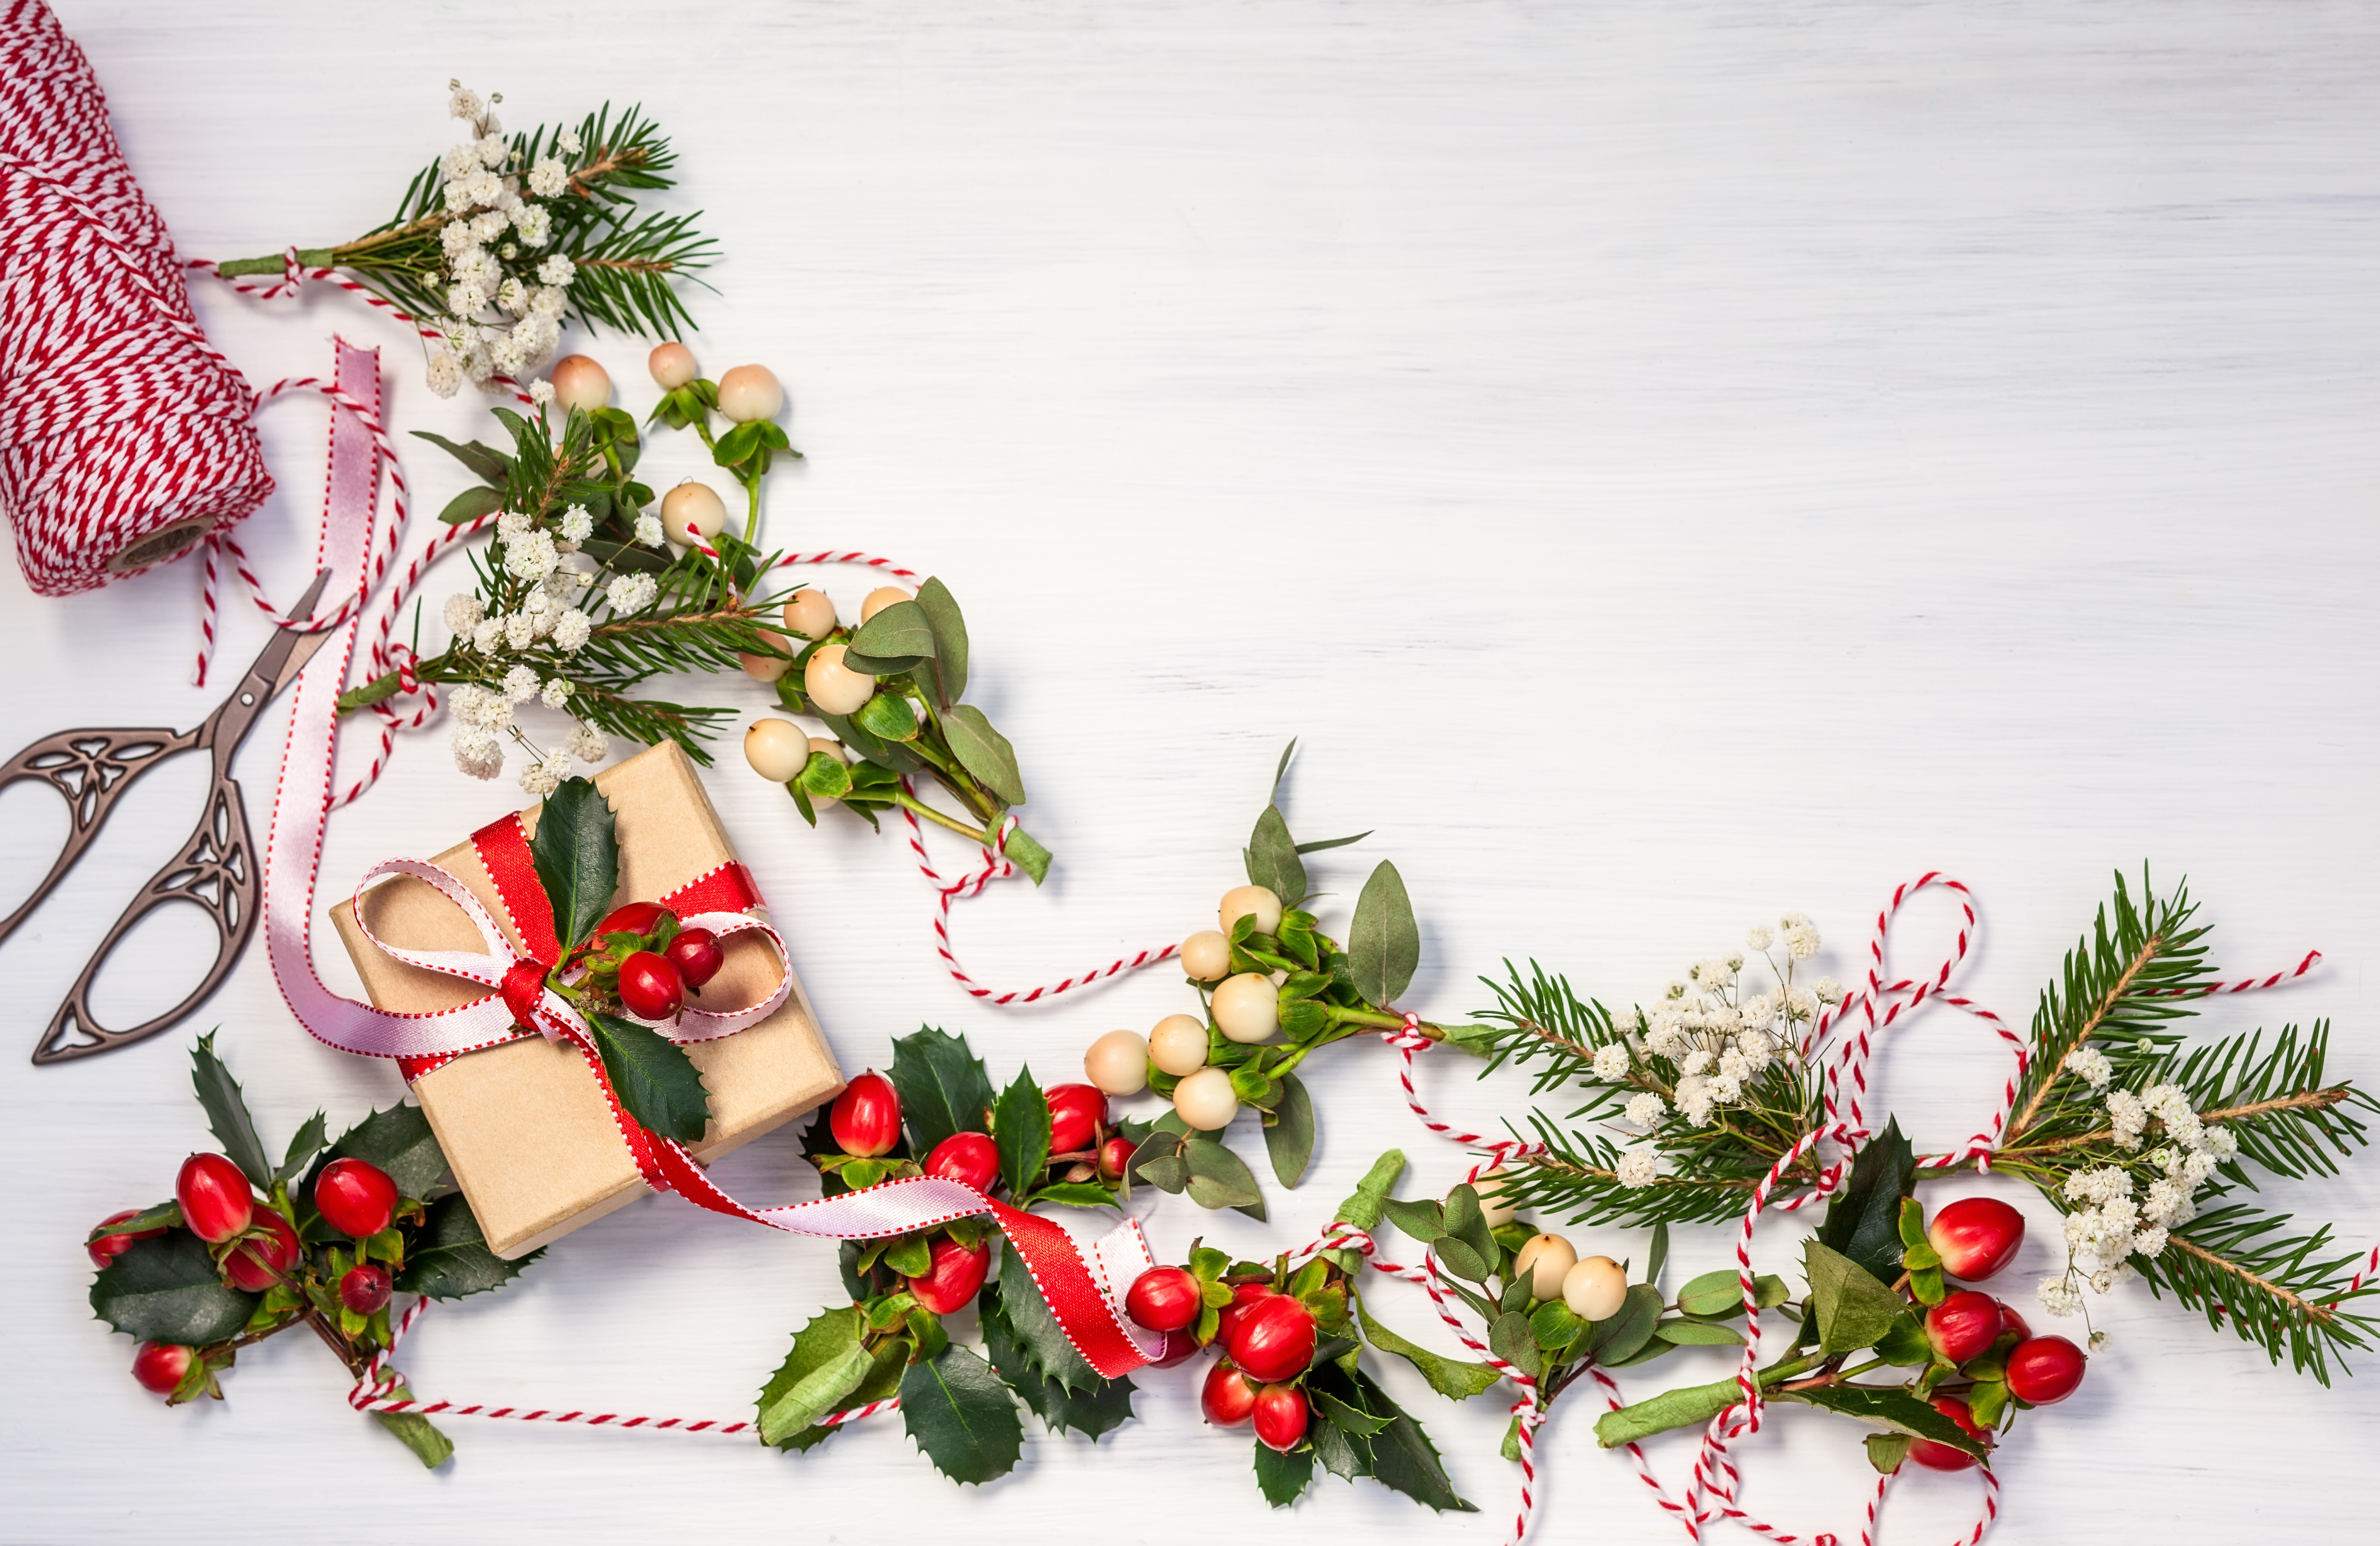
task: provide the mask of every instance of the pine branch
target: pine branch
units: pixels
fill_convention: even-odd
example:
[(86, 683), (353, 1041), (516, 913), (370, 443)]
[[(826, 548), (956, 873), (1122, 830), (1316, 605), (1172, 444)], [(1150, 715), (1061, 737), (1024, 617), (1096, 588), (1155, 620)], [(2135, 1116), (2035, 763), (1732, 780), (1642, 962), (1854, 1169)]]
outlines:
[(1511, 1064), (1543, 1063), (1536, 1074), (1532, 1093), (1539, 1093), (1571, 1079), (1591, 1080), (1596, 1048), (1617, 1039), (1610, 1015), (1597, 1003), (1578, 998), (1565, 977), (1550, 976), (1532, 958), (1527, 978), (1508, 959), (1504, 962), (1508, 981), (1478, 979), (1498, 999), (1498, 1008), (1474, 1012), (1481, 1022), (1505, 1028), (1492, 1037), (1474, 1044), (1487, 1055), (1487, 1071)]
[(1730, 1174), (1723, 1161), (1710, 1169), (1663, 1175), (1644, 1187), (1622, 1187), (1616, 1178), (1620, 1152), (1609, 1139), (1566, 1131), (1541, 1113), (1533, 1113), (1530, 1122), (1547, 1152), (1509, 1163), (1512, 1179), (1501, 1184), (1501, 1195), (1524, 1213), (1573, 1224), (1644, 1226), (1658, 1223), (1722, 1223), (1741, 1217), (1747, 1195), (1769, 1167), (1766, 1161), (1745, 1174)]
[(2327, 1224), (2307, 1236), (2290, 1236), (2288, 1216), (2235, 1203), (2208, 1211), (2172, 1231), (2167, 1248), (2154, 1259), (2136, 1256), (2131, 1260), (2153, 1292), (2205, 1313), (2211, 1327), (2228, 1321), (2239, 1337), (2261, 1346), (2277, 1364), (2286, 1351), (2294, 1368), (2328, 1385), (2332, 1360), (2344, 1369), (2344, 1351), (2367, 1347), (2380, 1322), (2342, 1307), (2380, 1293), (2380, 1283), (2369, 1283), (2351, 1295), (2338, 1291), (2360, 1257), (2325, 1257), (2333, 1242)]

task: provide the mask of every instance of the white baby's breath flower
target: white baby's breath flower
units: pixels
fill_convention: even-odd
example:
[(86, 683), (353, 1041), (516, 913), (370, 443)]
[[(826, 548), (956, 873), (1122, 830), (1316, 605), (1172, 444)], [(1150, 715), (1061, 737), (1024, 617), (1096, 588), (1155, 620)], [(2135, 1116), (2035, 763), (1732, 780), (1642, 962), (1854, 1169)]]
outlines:
[(504, 191), (502, 182), (493, 172), (483, 169), (460, 180), (468, 207), (477, 208), (494, 204)]
[(584, 505), (573, 505), (566, 509), (560, 524), (563, 536), (573, 542), (584, 542), (591, 533), (593, 522), (591, 515)]
[(492, 654), (502, 648), (507, 636), (504, 618), (490, 617), (478, 624), (473, 629), (472, 638), (473, 647), (483, 654)]
[(1809, 960), (1816, 955), (1820, 947), (1820, 938), (1817, 931), (1805, 921), (1787, 928), (1782, 937), (1786, 948), (1795, 960)]
[(571, 609), (563, 612), (556, 619), (552, 631), (552, 636), (556, 646), (566, 653), (574, 652), (586, 643), (591, 632), (591, 619), (582, 611)]
[(1667, 1105), (1660, 1096), (1654, 1091), (1643, 1091), (1631, 1098), (1624, 1108), (1624, 1114), (1628, 1121), (1638, 1126), (1649, 1127), (1660, 1122), (1667, 1114)]
[(503, 234), (509, 225), (508, 216), (501, 211), (489, 211), (475, 215), (471, 222), (472, 234), (480, 242), (492, 241)]
[(1699, 1075), (1683, 1077), (1675, 1087), (1674, 1097), (1678, 1110), (1692, 1126), (1700, 1126), (1707, 1122), (1714, 1101), (1714, 1095), (1708, 1081)]
[(1621, 1187), (1634, 1189), (1651, 1185), (1658, 1177), (1658, 1163), (1656, 1151), (1648, 1147), (1639, 1145), (1621, 1151), (1614, 1173), (1616, 1180)]
[(2136, 1236), (2133, 1244), (2135, 1251), (2145, 1256), (2154, 1258), (2165, 1248), (2168, 1238), (2168, 1230), (2162, 1225), (2141, 1230)]
[(492, 732), (474, 725), (457, 725), (453, 735), (451, 745), (457, 769), (470, 776), (484, 780), (493, 778), (502, 769), (504, 760), (502, 743)]
[(489, 302), (488, 291), (475, 282), (464, 279), (450, 286), (444, 298), (450, 310), (460, 315), (470, 316), (485, 310)]
[(1629, 1051), (1624, 1042), (1609, 1042), (1597, 1049), (1594, 1059), (1595, 1077), (1607, 1083), (1615, 1083), (1624, 1078), (1630, 1070), (1631, 1061)]
[(1844, 991), (1840, 983), (1830, 977), (1822, 976), (1812, 986), (1813, 993), (1820, 1004), (1830, 1005), (1840, 1003), (1844, 996)]
[(540, 408), (551, 406), (554, 399), (554, 390), (550, 380), (540, 378), (528, 385), (528, 394), (533, 402)]
[(556, 676), (548, 680), (542, 686), (540, 695), (542, 701), (547, 707), (558, 710), (564, 707), (574, 689), (574, 684), (565, 678)]
[(2208, 1151), (2219, 1160), (2233, 1158), (2240, 1152), (2238, 1139), (2228, 1127), (2220, 1125), (2207, 1127), (2205, 1133)]
[(2136, 1151), (2140, 1147), (2147, 1115), (2140, 1098), (2128, 1090), (2119, 1089), (2109, 1091), (2107, 1100), (2114, 1140), (2120, 1148)]
[(2076, 1049), (2068, 1055), (2067, 1068), (2094, 1090), (2105, 1090), (2112, 1077), (2112, 1065), (2102, 1051), (2086, 1045)]
[(516, 277), (506, 277), (496, 291), (495, 299), (499, 308), (508, 313), (516, 317), (526, 313), (528, 287)]
[(2067, 1275), (2045, 1278), (2038, 1286), (2037, 1296), (2046, 1311), (2055, 1317), (2067, 1318), (2079, 1314), (2082, 1309), (2080, 1291)]
[(510, 647), (516, 651), (528, 648), (537, 639), (536, 619), (524, 613), (511, 615), (505, 621), (505, 639)]
[(468, 143), (453, 146), (441, 156), (441, 169), (446, 178), (450, 181), (468, 177), (480, 167), (475, 147)]
[(580, 761), (591, 764), (599, 764), (609, 756), (608, 738), (601, 729), (581, 722), (572, 732), (567, 744), (569, 751)]
[(524, 248), (533, 250), (544, 247), (552, 237), (551, 213), (545, 206), (524, 204), (510, 212), (513, 225)]
[(512, 702), (519, 703), (538, 695), (540, 685), (536, 672), (528, 664), (516, 664), (507, 671), (502, 684), (503, 695)]
[(518, 776), (520, 787), (528, 794), (540, 797), (552, 794), (567, 775), (568, 766), (565, 755), (560, 772), (555, 771), (552, 756), (542, 761), (532, 761), (525, 763)]
[(565, 128), (557, 131), (554, 143), (562, 152), (568, 155), (577, 155), (583, 149), (583, 142), (576, 128)]
[(514, 538), (505, 544), (505, 569), (516, 578), (530, 580), (540, 580), (554, 570), (560, 558), (552, 535), (542, 530), (531, 530)]
[(635, 541), (641, 545), (658, 548), (663, 545), (664, 536), (661, 521), (657, 517), (649, 514), (640, 516), (637, 521), (634, 533)]
[(539, 159), (530, 169), (528, 178), (528, 187), (530, 193), (540, 198), (553, 198), (563, 193), (568, 184), (568, 172), (564, 163), (558, 157), (548, 156)]
[(476, 92), (461, 86), (459, 80), (450, 79), (449, 113), (452, 117), (475, 123), (486, 111), (485, 103)]
[(471, 592), (458, 592), (448, 597), (443, 605), (442, 615), (450, 631), (458, 637), (469, 635), (485, 615), (484, 604), (479, 596)]
[(1747, 931), (1746, 943), (1749, 949), (1755, 951), (1767, 951), (1773, 942), (1773, 935), (1767, 927), (1755, 926)]
[(527, 511), (506, 510), (499, 513), (497, 526), (499, 540), (508, 542), (517, 540), (533, 528), (533, 518)]
[(657, 593), (657, 583), (650, 574), (633, 573), (615, 577), (611, 582), (606, 593), (611, 607), (615, 613), (627, 614), (638, 611), (650, 603)]
[(442, 398), (451, 398), (458, 392), (463, 381), (463, 372), (454, 355), (443, 348), (430, 350), (426, 361), (426, 383), (434, 395)]
[(542, 284), (549, 286), (566, 287), (576, 276), (577, 269), (575, 262), (566, 255), (556, 253), (548, 256), (540, 263), (537, 271), (537, 276)]
[(500, 133), (492, 132), (482, 136), (476, 144), (477, 158), (481, 165), (491, 170), (501, 171), (510, 159), (510, 147)]

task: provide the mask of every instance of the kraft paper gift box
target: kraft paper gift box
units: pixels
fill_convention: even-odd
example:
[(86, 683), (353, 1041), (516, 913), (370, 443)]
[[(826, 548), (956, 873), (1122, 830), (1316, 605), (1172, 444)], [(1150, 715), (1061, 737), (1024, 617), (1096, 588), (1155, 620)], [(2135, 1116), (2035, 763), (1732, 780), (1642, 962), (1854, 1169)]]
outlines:
[[(533, 1035), (455, 1058), (415, 1080), (413, 1090), (488, 1240), (498, 1256), (517, 1258), (625, 1205), (647, 1189), (587, 1062), (575, 1047)], [(694, 1154), (705, 1162), (729, 1151), (832, 1099), (844, 1084), (796, 978), (786, 1002), (763, 1022), (726, 1038), (686, 1046), (708, 1090), (710, 1121)], [(619, 853), (618, 902), (658, 899), (737, 857), (687, 757), (674, 742), (664, 742), (594, 775), (615, 817)], [(373, 931), (390, 943), (419, 950), (483, 951), (476, 928), (460, 909), (420, 880), (400, 876), (367, 891), (361, 903)], [(443, 1011), (486, 993), (477, 983), (398, 962), (375, 947), (358, 926), (352, 899), (332, 908), (333, 920), (375, 1006), (409, 1013)], [(722, 969), (702, 989), (703, 1004), (722, 1009), (760, 1003), (774, 990), (781, 968), (766, 938), (747, 931), (725, 941)], [(516, 947), (520, 943), (491, 878), (468, 838), (433, 859), (480, 897)], [(521, 816), (533, 834), (538, 807)]]

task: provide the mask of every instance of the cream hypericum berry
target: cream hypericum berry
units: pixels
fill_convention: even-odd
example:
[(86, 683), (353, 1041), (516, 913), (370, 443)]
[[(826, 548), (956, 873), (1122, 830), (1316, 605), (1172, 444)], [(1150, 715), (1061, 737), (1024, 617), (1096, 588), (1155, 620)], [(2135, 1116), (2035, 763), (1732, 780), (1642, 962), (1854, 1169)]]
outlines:
[(1184, 1013), (1166, 1016), (1154, 1027), (1148, 1038), (1150, 1062), (1161, 1072), (1178, 1077), (1191, 1075), (1205, 1065), (1209, 1041), (1206, 1022)]
[(722, 375), (718, 383), (718, 406), (722, 417), (738, 423), (772, 419), (784, 408), (784, 392), (779, 381), (766, 367), (753, 364), (734, 367)]
[(1239, 1102), (1226, 1070), (1208, 1066), (1184, 1077), (1175, 1088), (1173, 1099), (1176, 1113), (1190, 1128), (1208, 1133), (1228, 1126), (1238, 1112)]
[(793, 722), (776, 718), (762, 718), (747, 728), (744, 743), (744, 753), (754, 771), (772, 783), (785, 784), (799, 774), (810, 753), (809, 740)]
[(1512, 1222), (1517, 1216), (1517, 1208), (1504, 1199), (1503, 1187), (1512, 1177), (1500, 1163), (1482, 1173), (1474, 1185), (1486, 1222), (1492, 1227), (1500, 1227)]
[(698, 362), (690, 348), (681, 342), (670, 341), (657, 347), (649, 354), (648, 368), (653, 381), (665, 391), (673, 391), (692, 382), (698, 373)]
[(1178, 955), (1185, 975), (1200, 982), (1215, 982), (1229, 974), (1231, 956), (1228, 940), (1222, 933), (1212, 931), (1200, 931), (1190, 935), (1182, 943)]
[(1083, 1064), (1089, 1081), (1108, 1095), (1129, 1096), (1146, 1088), (1149, 1060), (1148, 1042), (1137, 1033), (1126, 1029), (1114, 1029), (1097, 1039), (1087, 1051)]
[(1228, 1041), (1246, 1044), (1262, 1042), (1279, 1029), (1279, 990), (1269, 977), (1256, 973), (1243, 973), (1227, 979), (1214, 990), (1209, 1007), (1216, 1025)]
[(1562, 1236), (1540, 1233), (1523, 1244), (1515, 1257), (1515, 1281), (1528, 1280), (1532, 1299), (1550, 1302), (1562, 1296), (1564, 1280), (1578, 1260), (1574, 1248)]
[(738, 662), (745, 673), (756, 680), (766, 683), (772, 683), (780, 679), (791, 669), (793, 654), (796, 652), (788, 639), (772, 630), (761, 629), (758, 633), (763, 639), (784, 653), (781, 655), (738, 651)]
[(717, 493), (702, 482), (689, 480), (666, 492), (662, 502), (662, 522), (665, 538), (681, 546), (690, 546), (688, 528), (706, 544), (723, 530), (727, 517), (726, 507)]
[(804, 668), (804, 692), (820, 713), (840, 716), (855, 713), (874, 695), (876, 684), (874, 676), (850, 669), (844, 663), (846, 651), (841, 642), (821, 646), (809, 658)]
[(608, 406), (613, 391), (611, 380), (603, 366), (588, 356), (573, 354), (555, 362), (550, 372), (556, 405), (565, 412), (573, 409), (589, 411)]
[(1270, 934), (1280, 926), (1283, 910), (1280, 897), (1268, 888), (1252, 884), (1235, 887), (1225, 893), (1218, 910), (1219, 928), (1227, 936), (1241, 917), (1254, 915), (1256, 932)]
[(1602, 1321), (1618, 1312), (1629, 1290), (1624, 1271), (1611, 1259), (1602, 1255), (1580, 1259), (1562, 1279), (1561, 1297), (1572, 1313), (1586, 1321)]
[(898, 603), (914, 599), (909, 592), (897, 587), (886, 586), (872, 590), (863, 600), (861, 610), (861, 621), (863, 626), (884, 609)]
[(836, 613), (831, 599), (817, 590), (806, 588), (795, 591), (783, 608), (783, 616), (785, 627), (808, 640), (817, 641), (831, 633), (837, 624)]

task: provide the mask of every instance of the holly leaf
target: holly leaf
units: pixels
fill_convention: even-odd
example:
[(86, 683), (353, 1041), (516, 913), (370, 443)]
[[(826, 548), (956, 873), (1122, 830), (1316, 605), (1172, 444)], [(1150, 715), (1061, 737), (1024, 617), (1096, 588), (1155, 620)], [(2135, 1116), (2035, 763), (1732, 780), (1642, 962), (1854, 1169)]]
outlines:
[(205, 1243), (186, 1231), (176, 1230), (164, 1236), (137, 1240), (95, 1277), (88, 1297), (95, 1315), (115, 1330), (140, 1339), (200, 1347), (237, 1334), (254, 1311), (259, 1297), (225, 1286)]
[(979, 709), (962, 703), (950, 709), (941, 721), (946, 739), (965, 769), (1010, 807), (1028, 803), (1012, 744), (991, 725)]
[(303, 1124), (291, 1139), (282, 1163), (273, 1174), (274, 1185), (285, 1184), (299, 1174), (310, 1161), (326, 1146), (328, 1140), (325, 1113), (319, 1111)]
[(1404, 1171), (1406, 1161), (1400, 1150), (1390, 1150), (1376, 1160), (1353, 1194), (1341, 1204), (1335, 1218), (1368, 1233), (1377, 1228), (1384, 1214), (1384, 1204)]
[(193, 1052), (193, 1083), (210, 1126), (224, 1152), (259, 1190), (270, 1191), (273, 1181), (273, 1168), (259, 1138), (240, 1089), (213, 1051), (215, 1030), (200, 1037)]
[(1250, 883), (1273, 891), (1285, 908), (1295, 907), (1306, 897), (1308, 880), (1298, 850), (1278, 805), (1269, 804), (1257, 821), (1249, 844), (1244, 850), (1244, 863)]
[(954, 1133), (984, 1130), (994, 1094), (983, 1062), (972, 1053), (964, 1036), (953, 1036), (927, 1026), (915, 1034), (893, 1041), (893, 1059), (889, 1075), (899, 1097), (903, 1115), (917, 1152), (927, 1153)]
[(994, 1136), (1003, 1178), (1012, 1195), (1020, 1198), (1029, 1195), (1046, 1169), (1050, 1151), (1050, 1120), (1046, 1098), (1026, 1066), (999, 1098), (994, 1112)]
[(333, 1157), (351, 1157), (368, 1161), (390, 1175), (401, 1196), (423, 1199), (433, 1192), (446, 1175), (446, 1163), (425, 1114), (418, 1105), (401, 1104), (371, 1114), (343, 1135), (316, 1163), (310, 1175), (308, 1191), (313, 1175)]
[(1359, 995), (1374, 1005), (1391, 1004), (1410, 984), (1419, 961), (1419, 935), (1407, 892), (1393, 864), (1385, 860), (1377, 867), (1360, 892), (1348, 943), (1349, 972)]
[(1034, 1363), (1028, 1348), (1005, 1314), (1002, 1284), (994, 1283), (978, 1299), (979, 1322), (984, 1333), (986, 1350), (994, 1368), (1052, 1433), (1070, 1429), (1095, 1440), (1132, 1418), (1131, 1396), (1135, 1387), (1128, 1379), (1097, 1380), (1091, 1387), (1078, 1391), (1043, 1374)]
[(1767, 1400), (1796, 1402), (1826, 1409), (1958, 1449), (1979, 1459), (1987, 1456), (1986, 1446), (1905, 1387), (1868, 1387), (1852, 1383), (1793, 1390), (1781, 1388), (1767, 1392)]
[(1023, 1430), (1014, 1397), (989, 1365), (968, 1349), (952, 1345), (932, 1359), (909, 1365), (904, 1372), (899, 1388), (902, 1413), (907, 1432), (940, 1472), (963, 1484), (980, 1484), (1008, 1473), (1020, 1455)]
[(810, 1428), (816, 1418), (836, 1409), (832, 1404), (820, 1407), (804, 1424), (771, 1423), (770, 1413), (786, 1406), (788, 1398), (800, 1384), (839, 1362), (846, 1353), (860, 1351), (860, 1315), (856, 1307), (820, 1311), (795, 1335), (786, 1358), (759, 1393), (756, 1405), (762, 1442), (787, 1449), (803, 1449), (831, 1434), (833, 1430)]
[(1390, 1418), (1389, 1426), (1370, 1439), (1374, 1479), (1436, 1511), (1476, 1512), (1476, 1507), (1455, 1492), (1436, 1450), (1421, 1425), (1399, 1408), (1379, 1386), (1359, 1369), (1350, 1377), (1363, 1396), (1363, 1407), (1373, 1416)]
[(818, 1418), (838, 1409), (846, 1397), (863, 1382), (874, 1363), (870, 1352), (855, 1339), (819, 1367), (802, 1375), (760, 1408), (758, 1429), (762, 1443), (779, 1444), (793, 1432), (814, 1426)]
[(961, 699), (968, 679), (968, 638), (959, 605), (939, 578), (929, 578), (920, 588), (915, 603), (927, 617), (933, 644), (931, 666), (924, 676), (929, 676), (939, 706), (946, 710)]
[(573, 776), (544, 798), (530, 846), (536, 874), (552, 906), (555, 929), (565, 951), (582, 942), (610, 910), (618, 881), (618, 850), (613, 815), (606, 800), (589, 778)]
[(1087, 1393), (1095, 1390), (1102, 1379), (1074, 1346), (1055, 1318), (1017, 1249), (1002, 1248), (997, 1282), (1001, 1314), (1020, 1343), (1025, 1356), (1038, 1371), (1072, 1392)]
[(1900, 1237), (1901, 1201), (1910, 1192), (1914, 1168), (1913, 1150), (1894, 1118), (1876, 1139), (1859, 1150), (1844, 1187), (1830, 1202), (1817, 1238), (1821, 1244), (1855, 1262), (1879, 1282), (1890, 1284), (1900, 1274), (1903, 1247)]
[(1890, 1364), (1906, 1367), (1925, 1366), (1932, 1361), (1933, 1350), (1917, 1316), (1903, 1310), (1895, 1319), (1891, 1326), (1875, 1344), (1876, 1354)]
[(1277, 1509), (1288, 1506), (1301, 1497), (1312, 1481), (1315, 1464), (1315, 1453), (1309, 1447), (1284, 1454), (1275, 1451), (1259, 1442), (1255, 1444), (1254, 1467), (1259, 1488), (1269, 1505)]
[(1869, 1274), (1860, 1263), (1814, 1239), (1805, 1242), (1805, 1269), (1810, 1287), (1811, 1321), (1817, 1328), (1817, 1345), (1827, 1353), (1845, 1353), (1871, 1347), (1886, 1337), (1903, 1310), (1900, 1299), (1891, 1289)]
[(1274, 1173), (1284, 1188), (1294, 1188), (1309, 1162), (1316, 1138), (1315, 1117), (1310, 1094), (1293, 1074), (1281, 1075), (1280, 1101), (1262, 1129)]
[(453, 1299), (502, 1287), (543, 1253), (543, 1247), (516, 1260), (498, 1257), (487, 1248), (481, 1228), (464, 1196), (456, 1192), (430, 1205), (424, 1225), (418, 1231), (408, 1231), (404, 1267), (395, 1276), (393, 1285), (399, 1291), (439, 1299)]
[(655, 1133), (690, 1146), (700, 1142), (708, 1121), (707, 1093), (698, 1072), (682, 1048), (644, 1025), (598, 1012), (586, 1015), (605, 1073), (627, 1114)]

